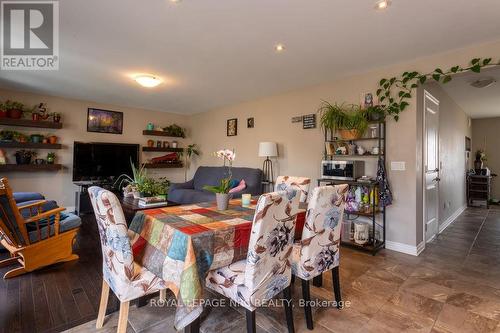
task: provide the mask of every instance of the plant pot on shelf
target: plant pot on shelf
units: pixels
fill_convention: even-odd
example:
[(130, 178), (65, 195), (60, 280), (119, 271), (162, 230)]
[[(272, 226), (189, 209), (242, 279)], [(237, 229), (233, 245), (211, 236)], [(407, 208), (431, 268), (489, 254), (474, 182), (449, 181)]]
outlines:
[(54, 136), (49, 136), (48, 139), (48, 143), (52, 144), (56, 144), (58, 140), (58, 137), (53, 135)]
[(8, 114), (7, 110), (0, 110), (0, 118), (5, 118), (9, 115)]
[(340, 136), (343, 140), (355, 140), (360, 138), (361, 136), (362, 138), (363, 133), (356, 129), (346, 130), (348, 129), (339, 129), (338, 132)]
[(31, 156), (27, 156), (22, 154), (15, 154), (16, 162), (16, 164), (21, 165), (26, 165), (31, 163)]
[(30, 141), (33, 143), (42, 143), (42, 142), (44, 138), (42, 135), (36, 134), (34, 134), (30, 136)]
[(14, 119), (20, 119), (22, 117), (23, 111), (19, 109), (12, 109), (8, 110), (8, 117)]
[(226, 210), (227, 210), (230, 197), (230, 195), (226, 193), (216, 193), (217, 210), (221, 211)]

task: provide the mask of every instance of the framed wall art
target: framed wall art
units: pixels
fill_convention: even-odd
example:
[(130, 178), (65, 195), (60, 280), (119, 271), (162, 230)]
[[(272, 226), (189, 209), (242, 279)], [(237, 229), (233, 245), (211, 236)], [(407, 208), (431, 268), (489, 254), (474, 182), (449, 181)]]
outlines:
[(115, 134), (122, 134), (123, 130), (123, 113), (121, 112), (90, 108), (88, 108), (87, 123), (87, 131), (90, 132), (106, 133)]
[(227, 136), (236, 136), (237, 134), (237, 125), (238, 121), (237, 118), (227, 119)]

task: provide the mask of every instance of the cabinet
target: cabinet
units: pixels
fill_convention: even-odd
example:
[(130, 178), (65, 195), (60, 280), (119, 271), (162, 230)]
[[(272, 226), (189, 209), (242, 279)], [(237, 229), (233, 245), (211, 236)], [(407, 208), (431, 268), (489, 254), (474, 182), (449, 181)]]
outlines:
[(480, 202), (489, 209), (489, 204), (491, 189), (491, 176), (478, 175), (474, 174), (469, 174), (467, 178), (467, 205), (472, 206), (476, 202)]

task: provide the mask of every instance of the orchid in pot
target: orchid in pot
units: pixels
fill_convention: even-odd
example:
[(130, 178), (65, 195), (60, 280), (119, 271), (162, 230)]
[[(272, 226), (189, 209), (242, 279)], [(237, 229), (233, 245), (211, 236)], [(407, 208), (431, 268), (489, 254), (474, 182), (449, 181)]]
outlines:
[[(217, 206), (217, 210), (227, 210), (229, 200), (230, 196), (229, 192), (231, 188), (230, 185), (232, 177), (232, 172), (231, 168), (236, 156), (234, 150), (224, 149), (225, 150), (220, 150), (214, 153), (216, 157), (223, 160), (224, 164), (227, 168), (227, 177), (220, 180), (220, 185), (216, 186), (210, 185), (205, 185), (203, 188), (208, 191), (212, 192), (216, 194)], [(227, 166), (225, 165), (227, 161)]]

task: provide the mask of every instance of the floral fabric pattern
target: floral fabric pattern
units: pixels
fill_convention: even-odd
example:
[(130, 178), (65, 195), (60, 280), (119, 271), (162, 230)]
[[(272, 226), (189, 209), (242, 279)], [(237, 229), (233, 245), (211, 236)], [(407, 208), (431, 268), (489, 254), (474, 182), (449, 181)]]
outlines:
[(295, 190), (299, 191), (300, 195), (300, 202), (306, 202), (308, 196), (311, 179), (309, 178), (302, 177), (282, 176), (278, 176), (275, 187), (275, 191), (286, 191), (291, 188), (295, 189)]
[(260, 197), (256, 208), (252, 226), (247, 259), (209, 272), (206, 281), (206, 286), (234, 300), (249, 310), (253, 310), (264, 301), (269, 300), (288, 286), (291, 280), (291, 256), (296, 217), (299, 203), (299, 196), (297, 191), (283, 191), (265, 194)]
[(300, 242), (294, 243), (292, 270), (293, 274), (304, 280), (309, 280), (339, 265), (340, 253), (339, 255), (340, 232), (343, 216), (345, 203), (345, 196), (348, 189), (348, 185), (337, 185), (333, 186), (328, 186), (318, 187), (314, 189), (308, 208), (306, 216), (306, 220)]
[(159, 278), (145, 268), (134, 263), (131, 245), (128, 234), (128, 230), (120, 203), (114, 194), (99, 187), (90, 187), (88, 190), (98, 226), (101, 242), (103, 258), (103, 277), (118, 298), (122, 302), (129, 301), (166, 288), (163, 280)]

